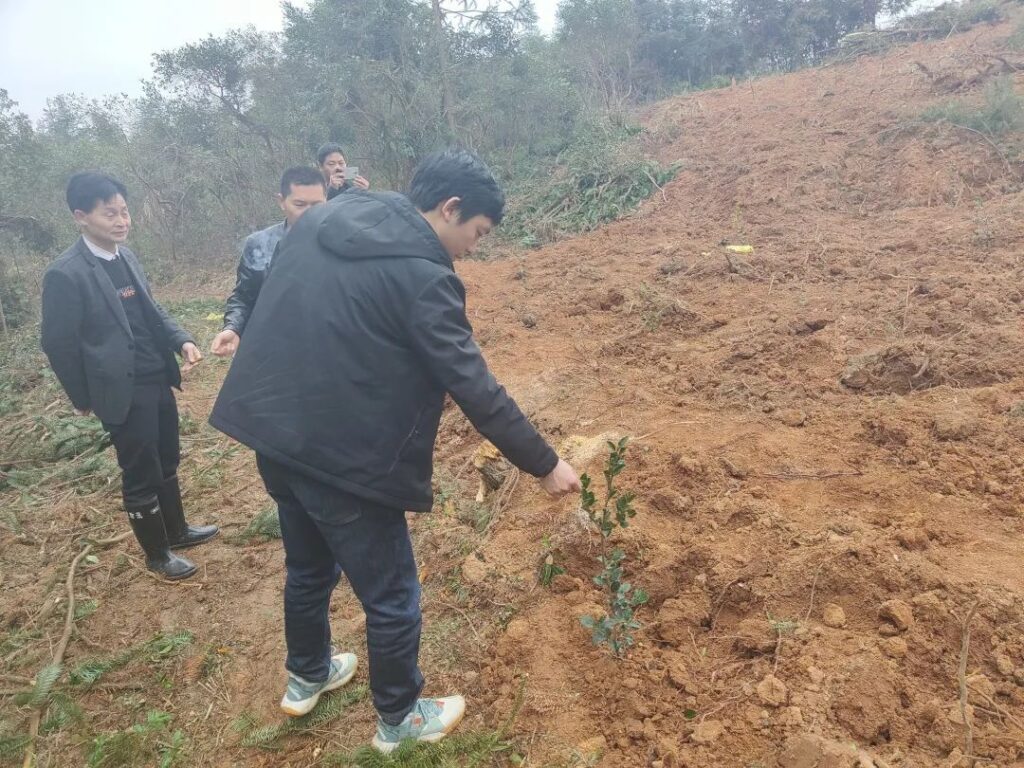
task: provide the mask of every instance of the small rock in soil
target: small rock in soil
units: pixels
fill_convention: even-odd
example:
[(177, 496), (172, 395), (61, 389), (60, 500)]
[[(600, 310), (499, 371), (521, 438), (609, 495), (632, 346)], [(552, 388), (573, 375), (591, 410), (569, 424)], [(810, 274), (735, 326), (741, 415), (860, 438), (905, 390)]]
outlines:
[(786, 708), (783, 712), (780, 720), (783, 725), (790, 726), (801, 726), (804, 724), (804, 720), (801, 708), (794, 706)]
[(917, 551), (922, 551), (927, 549), (930, 545), (930, 541), (926, 531), (918, 528), (919, 529), (905, 529), (898, 532), (896, 537), (901, 546), (908, 550)]
[(900, 632), (905, 632), (912, 626), (914, 621), (912, 609), (906, 602), (898, 599), (893, 599), (882, 604), (879, 609), (879, 618), (890, 623)]
[(815, 318), (808, 320), (794, 323), (793, 328), (793, 332), (797, 335), (805, 335), (817, 332), (823, 329), (827, 326), (829, 321), (823, 318)]
[(720, 457), (720, 461), (723, 467), (729, 476), (740, 480), (744, 479), (749, 475), (746, 469), (724, 457)]
[(992, 682), (985, 674), (977, 673), (967, 677), (966, 681), (969, 689), (984, 695), (991, 699), (995, 697), (996, 693), (995, 685)]
[(1009, 657), (1004, 654), (996, 654), (994, 660), (996, 667), (1000, 674), (1007, 678), (1012, 677), (1015, 669), (1013, 661)]
[(676, 687), (683, 690), (689, 682), (689, 677), (684, 655), (674, 651), (666, 652), (663, 660), (665, 661), (670, 682)]
[(778, 417), (781, 422), (787, 426), (794, 427), (800, 427), (804, 426), (807, 420), (807, 414), (803, 411), (791, 409), (779, 411)]
[(884, 639), (880, 642), (880, 646), (883, 653), (890, 658), (897, 659), (905, 657), (908, 651), (908, 647), (906, 641), (901, 637), (896, 636)]
[(834, 628), (840, 628), (845, 626), (846, 622), (846, 617), (845, 612), (841, 606), (835, 603), (829, 603), (824, 606), (823, 613), (823, 622), (826, 626)]
[(461, 568), (461, 574), (464, 581), (470, 584), (478, 584), (484, 581), (489, 571), (487, 565), (474, 554), (471, 554), (464, 559)]
[(695, 727), (690, 737), (691, 741), (700, 745), (710, 745), (720, 738), (724, 730), (723, 724), (717, 720), (706, 720)]
[(777, 707), (784, 705), (788, 699), (788, 692), (787, 688), (783, 682), (772, 675), (767, 675), (758, 685), (756, 690), (759, 697), (766, 706)]
[(657, 753), (664, 763), (664, 765), (670, 768), (678, 764), (679, 760), (679, 751), (675, 740), (668, 738), (661, 738), (657, 744)]
[(857, 764), (858, 748), (854, 745), (830, 741), (820, 736), (809, 734), (801, 734), (792, 737), (786, 741), (783, 753), (779, 759), (779, 764), (788, 768), (852, 768)]
[(980, 427), (977, 419), (961, 413), (938, 414), (934, 419), (932, 427), (936, 437), (943, 440), (963, 440), (977, 433)]

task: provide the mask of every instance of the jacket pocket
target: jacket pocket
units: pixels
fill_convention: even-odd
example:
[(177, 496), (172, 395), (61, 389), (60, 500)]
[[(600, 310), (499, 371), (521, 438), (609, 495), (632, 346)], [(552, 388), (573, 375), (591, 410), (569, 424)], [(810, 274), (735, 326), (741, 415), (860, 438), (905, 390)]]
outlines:
[(417, 411), (412, 428), (405, 437), (400, 445), (392, 462), (388, 469), (387, 474), (391, 474), (395, 469), (420, 433), (421, 421), (426, 410), (422, 407)]

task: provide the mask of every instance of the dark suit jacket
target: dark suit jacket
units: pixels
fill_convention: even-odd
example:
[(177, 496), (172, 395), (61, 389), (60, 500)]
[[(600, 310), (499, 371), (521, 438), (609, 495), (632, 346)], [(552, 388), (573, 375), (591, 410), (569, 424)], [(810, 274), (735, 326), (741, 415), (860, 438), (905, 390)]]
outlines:
[[(104, 424), (116, 425), (125, 422), (131, 403), (134, 384), (134, 339), (123, 305), (105, 270), (80, 237), (77, 242), (50, 265), (43, 278), (41, 339), (43, 348), (58, 379), (76, 408), (91, 409)], [(158, 347), (165, 360), (168, 378), (171, 386), (180, 387), (181, 377), (175, 354), (185, 343), (194, 341), (154, 300), (143, 270), (136, 256), (128, 248), (120, 247), (119, 252), (135, 283)]]

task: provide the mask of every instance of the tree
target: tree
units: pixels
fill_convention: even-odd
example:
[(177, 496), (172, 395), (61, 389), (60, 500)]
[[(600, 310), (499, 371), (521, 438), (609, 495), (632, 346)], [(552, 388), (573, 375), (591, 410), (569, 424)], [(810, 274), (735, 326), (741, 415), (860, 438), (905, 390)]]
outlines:
[(172, 51), (155, 54), (153, 60), (157, 82), (180, 96), (218, 104), (243, 127), (262, 138), (270, 152), (274, 151), (271, 128), (254, 114), (253, 88), (261, 70), (272, 67), (277, 49), (273, 37), (250, 29), (233, 31), (220, 38), (211, 35), (200, 43), (188, 44)]
[(563, 0), (557, 11), (558, 38), (565, 47), (568, 60), (588, 86), (600, 99), (600, 108), (612, 115), (622, 114), (633, 98), (635, 55), (639, 39), (639, 24), (633, 3), (629, 0)]

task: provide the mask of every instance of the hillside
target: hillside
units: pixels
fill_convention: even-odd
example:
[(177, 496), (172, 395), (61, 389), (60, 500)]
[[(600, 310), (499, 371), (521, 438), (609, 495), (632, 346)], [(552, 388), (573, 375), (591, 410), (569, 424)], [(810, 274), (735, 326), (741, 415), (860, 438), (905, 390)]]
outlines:
[[(465, 730), (499, 727), (512, 713), (515, 750), (531, 766), (783, 767), (967, 765), (958, 667), (967, 646), (965, 682), (975, 754), (994, 766), (1024, 765), (1024, 371), (1021, 279), (1024, 274), (1024, 149), (1019, 132), (995, 139), (966, 127), (921, 119), (928, 109), (955, 101), (980, 104), (994, 78), (978, 77), (1014, 27), (1006, 23), (831, 66), (668, 99), (644, 113), (643, 150), (682, 169), (638, 214), (581, 237), (497, 261), (460, 263), (476, 332), (499, 379), (576, 467), (600, 478), (607, 439), (631, 437), (621, 484), (636, 492), (637, 518), (616, 538), (627, 554), (628, 578), (649, 593), (635, 647), (620, 661), (593, 647), (578, 617), (599, 611), (597, 536), (580, 523), (578, 498), (553, 503), (530, 480), (513, 475), (480, 506), (472, 457), (482, 442), (456, 408), (445, 412), (437, 457), (438, 510), (414, 522), (426, 610), (422, 661), (430, 692), (464, 691), (472, 708)], [(153, 709), (169, 712), (188, 739), (183, 766), (305, 766), (370, 738), (372, 710), (364, 699), (327, 724), (279, 741), (273, 753), (245, 745), (233, 725), (244, 712), (260, 723), (280, 722), (283, 559), (279, 543), (240, 535), (267, 502), (250, 456), (203, 424), (227, 365), (211, 359), (191, 374), (180, 404), (195, 426), (184, 438), (186, 502), (229, 534), (194, 553), (202, 576), (172, 587), (143, 576), (133, 542), (111, 544), (78, 582), (78, 599), (97, 603), (68, 647), (69, 665), (140, 644), (154, 626), (194, 634), (188, 651), (160, 658), (155, 673), (112, 670), (108, 679), (139, 690), (93, 687), (79, 698), (94, 731), (123, 729)], [(62, 609), (52, 607), (83, 534), (112, 536), (123, 528), (114, 491), (75, 494), (73, 489), (21, 523), (20, 537), (0, 528), (3, 565), (4, 674), (32, 676), (62, 630)], [(208, 345), (229, 276), (201, 298), (172, 304)], [(71, 726), (41, 740), (39, 766), (77, 765), (89, 743)], [(342, 585), (332, 605), (337, 644), (361, 637), (360, 608)], [(537, 574), (548, 553), (565, 572), (541, 587)], [(729, 252), (721, 243), (751, 245), (752, 253)]]

